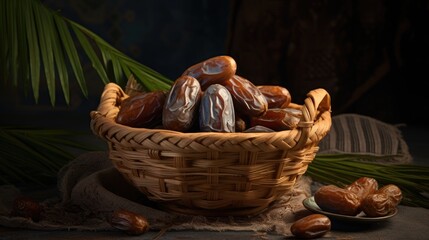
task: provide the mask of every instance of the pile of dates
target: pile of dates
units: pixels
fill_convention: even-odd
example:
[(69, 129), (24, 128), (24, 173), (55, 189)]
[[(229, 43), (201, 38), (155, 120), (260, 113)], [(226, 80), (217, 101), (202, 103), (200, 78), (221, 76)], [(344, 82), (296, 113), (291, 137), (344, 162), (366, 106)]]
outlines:
[(183, 132), (267, 132), (289, 130), (296, 128), (302, 114), (300, 110), (289, 107), (291, 96), (287, 88), (274, 85), (266, 85), (256, 86), (249, 80), (236, 74), (237, 64), (231, 56), (222, 56), (213, 57), (189, 67), (174, 82), (169, 91), (156, 91), (133, 94), (121, 102), (120, 109), (116, 118), (117, 123), (133, 127), (150, 128), (160, 128)]
[(317, 204), (322, 210), (334, 213), (352, 216), (356, 215), (363, 211), (367, 217), (379, 217), (388, 215), (394, 213), (398, 204), (399, 204), (402, 199), (402, 193), (399, 187), (393, 184), (387, 184), (380, 188), (378, 187), (378, 183), (375, 179), (368, 177), (361, 177), (349, 185), (348, 185), (343, 188), (333, 185), (322, 186), (315, 192), (314, 199)]

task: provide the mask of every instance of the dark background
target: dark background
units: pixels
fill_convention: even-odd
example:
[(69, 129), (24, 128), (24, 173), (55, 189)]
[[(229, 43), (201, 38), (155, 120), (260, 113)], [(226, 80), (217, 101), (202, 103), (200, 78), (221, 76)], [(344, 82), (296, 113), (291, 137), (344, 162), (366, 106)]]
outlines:
[[(292, 95), (292, 101), (301, 105), (308, 90), (321, 87), (327, 89), (332, 98), (332, 114), (355, 113), (366, 115), (393, 124), (426, 125), (428, 109), (429, 27), (429, 0), (404, 1), (359, 0), (269, 0), (265, 1), (249, 0), (220, 0), (216, 1), (204, 0), (161, 1), (77, 0), (45, 0), (44, 4), (93, 31), (115, 47), (145, 65), (174, 80), (189, 66), (216, 55), (231, 55), (236, 61), (238, 66), (237, 73), (257, 84), (276, 84), (288, 88)], [(89, 128), (89, 112), (97, 107), (103, 84), (88, 62), (84, 62), (89, 92), (88, 99), (83, 96), (74, 80), (71, 85), (72, 93), (70, 106), (65, 104), (60, 91), (57, 97), (57, 104), (53, 107), (49, 102), (46, 85), (41, 87), (41, 98), (36, 105), (31, 93), (9, 86), (2, 87), (0, 101), (2, 124), (38, 124)]]

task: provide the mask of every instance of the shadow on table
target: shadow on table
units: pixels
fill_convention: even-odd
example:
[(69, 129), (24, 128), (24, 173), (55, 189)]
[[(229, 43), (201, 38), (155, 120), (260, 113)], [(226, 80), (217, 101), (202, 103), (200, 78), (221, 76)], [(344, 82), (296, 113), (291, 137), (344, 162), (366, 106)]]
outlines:
[(356, 222), (344, 221), (335, 219), (331, 219), (331, 230), (339, 232), (360, 232), (364, 231), (367, 232), (376, 231), (387, 227), (391, 224), (389, 220), (385, 221), (375, 222)]

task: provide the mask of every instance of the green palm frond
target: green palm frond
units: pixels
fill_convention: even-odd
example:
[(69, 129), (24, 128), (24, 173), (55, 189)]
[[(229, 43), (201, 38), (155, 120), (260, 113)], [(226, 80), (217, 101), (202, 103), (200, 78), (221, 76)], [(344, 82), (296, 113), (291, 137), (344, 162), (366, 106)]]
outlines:
[[(11, 81), (14, 86), (23, 85), (27, 90), (32, 89), (35, 100), (38, 101), (41, 75), (46, 81), (51, 103), (55, 105), (55, 95), (58, 78), (66, 103), (69, 103), (70, 97), (69, 81), (72, 72), (84, 96), (88, 96), (88, 91), (80, 57), (79, 46), (83, 49), (83, 53), (89, 60), (103, 83), (114, 82), (120, 82), (132, 75), (149, 91), (160, 89), (164, 90), (170, 88), (172, 81), (161, 74), (132, 59), (112, 46), (94, 33), (75, 22), (62, 16), (57, 12), (50, 9), (37, 0), (16, 0), (12, 1), (2, 0), (0, 4), (0, 34), (4, 36), (0, 45), (0, 53), (2, 80), (7, 83)], [(109, 76), (108, 72), (113, 72)]]
[(0, 127), (0, 161), (2, 166), (0, 169), (0, 184), (14, 184), (18, 183), (47, 184), (55, 181), (59, 170), (66, 164), (84, 151), (88, 151), (103, 150), (103, 148), (94, 144), (89, 141), (85, 142), (83, 139), (87, 133), (68, 130), (52, 129), (15, 127)]

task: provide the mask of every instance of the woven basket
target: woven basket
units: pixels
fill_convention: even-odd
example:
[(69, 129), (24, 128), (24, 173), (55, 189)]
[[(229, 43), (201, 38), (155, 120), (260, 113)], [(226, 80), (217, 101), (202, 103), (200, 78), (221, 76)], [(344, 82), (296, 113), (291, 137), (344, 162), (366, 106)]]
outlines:
[(252, 133), (225, 133), (205, 132), (185, 133), (160, 129), (133, 128), (115, 123), (121, 101), (128, 97), (116, 83), (110, 83), (105, 86), (98, 109), (90, 113), (92, 131), (108, 143), (110, 159), (119, 172), (133, 185), (162, 208), (175, 213), (210, 216), (248, 216), (258, 214), (285, 194), (291, 194), (295, 183), (300, 176), (304, 174), (318, 150), (318, 144), (331, 128), (330, 95), (323, 89), (316, 89), (309, 92), (304, 104), (300, 105), (292, 103), (291, 107), (302, 110), (302, 117), (296, 129), (276, 132)]

